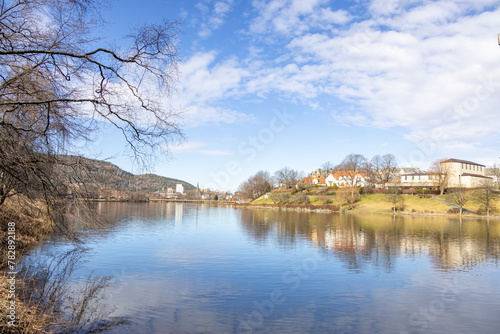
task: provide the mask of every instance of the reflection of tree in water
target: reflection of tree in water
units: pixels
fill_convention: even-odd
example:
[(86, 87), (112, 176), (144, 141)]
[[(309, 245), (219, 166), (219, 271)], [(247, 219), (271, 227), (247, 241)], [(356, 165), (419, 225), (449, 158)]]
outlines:
[[(50, 329), (55, 333), (98, 332), (111, 328), (124, 323), (125, 319), (112, 316), (113, 306), (106, 303), (105, 298), (108, 288), (113, 288), (113, 276), (97, 276), (91, 275), (86, 279), (81, 280), (74, 275), (76, 269), (85, 262), (88, 257), (87, 250), (76, 244), (73, 249), (53, 252), (49, 250), (54, 246), (50, 243), (33, 252), (24, 261), (18, 275), (24, 278), (21, 299), (26, 302), (31, 301), (53, 324)], [(183, 205), (172, 203), (151, 204), (137, 203), (94, 203), (98, 220), (89, 230), (86, 221), (95, 217), (88, 217), (86, 212), (77, 211), (73, 213), (71, 224), (67, 227), (76, 233), (76, 236), (86, 234), (85, 240), (92, 238), (104, 238), (122, 224), (127, 224), (132, 220), (146, 229), (151, 224), (168, 222), (174, 225), (177, 215), (182, 215)], [(54, 235), (54, 239), (66, 237)]]
[(42, 315), (50, 321), (50, 330), (54, 333), (82, 333), (99, 332), (127, 322), (124, 318), (111, 316), (113, 309), (104, 302), (106, 290), (112, 277), (108, 276), (90, 276), (82, 282), (75, 284), (73, 276), (76, 268), (80, 266), (86, 255), (86, 249), (76, 247), (69, 250), (45, 255), (35, 260), (33, 256), (25, 261), (19, 271), (19, 277), (23, 277), (22, 283), (23, 287), (20, 291), (19, 298), (24, 302), (28, 302), (32, 305), (36, 305), (38, 315)]
[(324, 225), (328, 223), (328, 217), (334, 216), (330, 214), (322, 214), (320, 215), (312, 213), (285, 211), (259, 210), (243, 209), (241, 212), (241, 220), (246, 233), (260, 243), (264, 243), (271, 238), (284, 247), (294, 247), (298, 242), (311, 240), (313, 234), (317, 228), (325, 229)]
[(146, 229), (149, 225), (160, 224), (182, 224), (183, 215), (185, 210), (194, 208), (197, 212), (200, 210), (206, 209), (206, 205), (193, 206), (185, 205), (182, 203), (145, 203), (123, 202), (100, 202), (94, 204), (94, 209), (98, 216), (98, 222), (92, 225), (91, 229), (88, 228), (88, 224), (85, 224), (85, 216), (78, 220), (73, 220), (72, 224), (72, 228), (89, 236), (105, 236), (110, 232), (122, 225), (129, 225), (131, 220), (135, 224), (139, 224)]
[(474, 266), (489, 261), (498, 262), (500, 251), (500, 221), (488, 222), (481, 220), (468, 220), (461, 223), (459, 220), (441, 217), (392, 216), (319, 214), (313, 213), (243, 209), (240, 214), (243, 227), (248, 234), (260, 243), (275, 242), (284, 247), (296, 247), (298, 242), (306, 241), (323, 250), (325, 254), (334, 256), (344, 262), (351, 270), (363, 270), (372, 265), (390, 272), (395, 265), (394, 260), (402, 256), (410, 258), (428, 254), (437, 267), (444, 268), (451, 268), (459, 266)]

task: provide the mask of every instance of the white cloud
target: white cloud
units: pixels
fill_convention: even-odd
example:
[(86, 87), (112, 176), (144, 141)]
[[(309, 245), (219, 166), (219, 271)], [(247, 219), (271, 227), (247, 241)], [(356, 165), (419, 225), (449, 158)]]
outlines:
[(240, 123), (251, 121), (255, 119), (254, 116), (237, 111), (218, 107), (214, 107), (206, 105), (188, 105), (182, 115), (183, 124), (188, 127), (196, 127), (206, 125), (212, 125)]
[(224, 156), (231, 155), (231, 153), (227, 151), (215, 149), (209, 149), (210, 145), (206, 143), (199, 141), (190, 141), (171, 147), (169, 147), (169, 151), (176, 153), (183, 153), (198, 154), (205, 155), (220, 156)]
[[(497, 107), (500, 103), (500, 51), (496, 41), (500, 12), (498, 0), (447, 0), (437, 1), (425, 0), (371, 1), (367, 6), (368, 12), (359, 17), (359, 4), (349, 13), (350, 8), (336, 9), (333, 2), (322, 0), (307, 1), (291, 0), (254, 0), (252, 4), (257, 16), (249, 20), (250, 37), (254, 38), (247, 47), (249, 51), (242, 60), (232, 57), (219, 60), (221, 56), (215, 51), (195, 54), (182, 65), (182, 96), (188, 107), (186, 119), (190, 125), (229, 123), (253, 120), (253, 116), (218, 105), (220, 101), (247, 96), (270, 97), (295, 102), (303, 102), (316, 110), (329, 110), (329, 100), (340, 99), (352, 105), (348, 110), (332, 110), (333, 117), (343, 124), (352, 124), (382, 128), (398, 127), (407, 129), (407, 139), (418, 144), (436, 138), (442, 147), (456, 145), (460, 140), (476, 146), (496, 132), (500, 119)], [(208, 8), (221, 15), (227, 15), (231, 7), (222, 3)], [(267, 34), (278, 38), (268, 39)]]
[(254, 119), (253, 115), (222, 107), (216, 105), (217, 101), (239, 95), (241, 82), (245, 77), (249, 75), (248, 70), (242, 68), (236, 61), (231, 59), (223, 61), (219, 63), (215, 63), (217, 56), (216, 52), (212, 51), (204, 53), (197, 53), (181, 65), (181, 90), (180, 103), (186, 106), (183, 115), (183, 121), (186, 126), (193, 127), (210, 124), (212, 125), (224, 123), (229, 124), (249, 121)]
[(314, 28), (320, 28), (324, 30), (330, 30), (336, 25), (341, 25), (345, 24), (351, 20), (350, 14), (344, 10), (333, 11), (330, 7), (320, 7), (329, 1), (321, 0), (313, 0), (309, 1), (297, 0), (274, 0), (268, 1), (256, 0), (252, 3), (258, 14), (257, 18), (252, 23), (250, 27), (251, 32), (260, 34), (265, 33), (274, 32), (287, 35), (298, 35)]
[(198, 3), (197, 7), (201, 10), (203, 17), (199, 33), (197, 34), (201, 37), (207, 37), (211, 35), (214, 31), (218, 29), (224, 24), (228, 14), (232, 11), (234, 4), (234, 0), (219, 0), (212, 4), (211, 1), (207, 1)]
[[(249, 81), (248, 91), (261, 93), (276, 91), (295, 94), (295, 98), (301, 98), (315, 105), (322, 95), (340, 98), (359, 106), (354, 113), (343, 111), (334, 112), (335, 118), (341, 122), (380, 127), (403, 127), (409, 130), (407, 138), (417, 143), (436, 137), (443, 147), (461, 141), (477, 144), (496, 133), (500, 119), (498, 108), (500, 104), (500, 51), (496, 41), (500, 10), (497, 2), (488, 0), (480, 1), (372, 1), (370, 8), (374, 15), (370, 18), (356, 21), (349, 26), (335, 31), (311, 31), (312, 25), (300, 26), (308, 21), (303, 18), (313, 16), (325, 9), (331, 12), (325, 1), (312, 1), (301, 7), (293, 1), (276, 0), (265, 3), (260, 1), (253, 2), (261, 14), (249, 29), (255, 33), (271, 31), (290, 35), (286, 47), (294, 62), (288, 61), (263, 69)], [(487, 12), (488, 5), (497, 8)], [(439, 136), (435, 133), (443, 133), (448, 135)]]
[(183, 92), (183, 96), (190, 101), (208, 101), (214, 99), (225, 98), (230, 96), (236, 92), (242, 79), (249, 75), (248, 71), (240, 66), (235, 60), (230, 59), (214, 64), (216, 57), (216, 53), (212, 51), (205, 53), (198, 53), (193, 56), (186, 62), (181, 65), (181, 84)]

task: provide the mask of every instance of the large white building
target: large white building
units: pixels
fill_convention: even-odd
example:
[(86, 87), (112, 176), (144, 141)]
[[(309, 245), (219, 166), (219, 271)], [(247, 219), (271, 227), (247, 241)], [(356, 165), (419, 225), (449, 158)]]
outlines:
[(461, 187), (472, 188), (479, 187), (484, 180), (491, 179), (490, 177), (486, 176), (486, 166), (474, 162), (456, 159), (449, 159), (441, 162), (441, 172), (448, 175), (447, 187)]
[(440, 162), (441, 177), (434, 172), (433, 174), (416, 169), (408, 168), (401, 168), (399, 175), (399, 182), (394, 183), (405, 187), (422, 188), (439, 188), (440, 178), (445, 178), (446, 180), (444, 186), (448, 188), (455, 188), (459, 187), (472, 188), (480, 187), (483, 181), (491, 178), (486, 175), (486, 169), (485, 165), (480, 164), (470, 161), (455, 159), (448, 159)]
[(176, 184), (176, 192), (182, 194), (184, 193), (184, 189), (182, 184)]

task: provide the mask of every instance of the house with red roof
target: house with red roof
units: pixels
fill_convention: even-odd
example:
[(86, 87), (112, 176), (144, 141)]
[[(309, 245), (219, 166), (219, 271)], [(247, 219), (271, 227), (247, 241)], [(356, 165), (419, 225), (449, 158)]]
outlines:
[(311, 176), (310, 177), (306, 177), (299, 181), (297, 184), (306, 184), (323, 185), (324, 187), (325, 183), (325, 177), (321, 177)]

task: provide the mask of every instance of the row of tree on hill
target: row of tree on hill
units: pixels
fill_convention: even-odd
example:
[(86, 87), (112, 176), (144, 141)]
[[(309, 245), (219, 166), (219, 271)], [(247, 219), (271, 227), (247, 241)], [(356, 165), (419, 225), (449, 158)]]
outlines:
[[(354, 184), (355, 174), (364, 173), (366, 181), (364, 192), (369, 193), (375, 184), (380, 181), (391, 182), (398, 181), (398, 163), (393, 154), (376, 155), (370, 161), (360, 154), (350, 154), (343, 159), (341, 163), (336, 165), (330, 162), (325, 163), (315, 172), (317, 177), (325, 177), (331, 173), (341, 171), (348, 177), (346, 186), (337, 191), (337, 200), (349, 208), (360, 198), (360, 189)], [(254, 200), (276, 188), (296, 188), (299, 181), (305, 177), (304, 173), (285, 166), (272, 175), (266, 171), (260, 171), (250, 177), (239, 186), (240, 197), (245, 200)], [(494, 189), (493, 179), (485, 179), (474, 192), (464, 188), (453, 189), (447, 197), (450, 202), (456, 206), (461, 215), (464, 209), (464, 205), (472, 201), (480, 204), (480, 210), (488, 215), (496, 209), (495, 202), (498, 196)], [(442, 168), (440, 159), (431, 165), (428, 172), (435, 175), (440, 194), (443, 195), (447, 181), (451, 172)], [(396, 186), (386, 191), (388, 201), (392, 204), (394, 212), (405, 205), (401, 187)], [(499, 166), (493, 166), (492, 170), (495, 176), (500, 175), (500, 170)]]
[[(361, 154), (350, 154), (343, 159), (340, 163), (336, 165), (329, 161), (323, 164), (319, 172), (319, 177), (325, 177), (337, 171), (341, 171), (353, 173), (352, 178), (354, 174), (360, 172), (367, 176), (368, 182), (377, 182), (383, 180), (389, 180), (396, 172), (398, 167), (396, 158), (392, 154), (378, 155), (374, 156), (370, 161)], [(260, 171), (250, 177), (240, 185), (239, 191), (244, 199), (256, 199), (272, 189), (279, 187), (285, 187), (290, 188), (295, 187), (298, 182), (305, 177), (305, 173), (288, 167), (285, 167), (275, 172), (272, 176), (268, 171)]]

